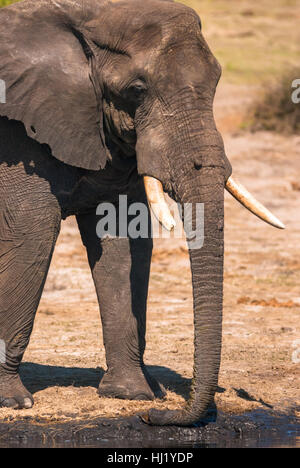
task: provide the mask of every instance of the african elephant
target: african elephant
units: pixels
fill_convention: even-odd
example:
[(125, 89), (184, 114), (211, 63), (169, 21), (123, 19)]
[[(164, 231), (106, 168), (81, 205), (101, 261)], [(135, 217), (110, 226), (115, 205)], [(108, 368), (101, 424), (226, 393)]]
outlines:
[(102, 0), (26, 0), (0, 10), (0, 78), (6, 87), (5, 101), (0, 105), (0, 337), (6, 348), (5, 359), (0, 366), (0, 405), (16, 408), (31, 407), (34, 401), (19, 379), (18, 369), (28, 342), (62, 219), (76, 214), (83, 242), (86, 247), (100, 306), (108, 369), (99, 387), (99, 395), (132, 399), (152, 399), (165, 395), (162, 386), (150, 376), (144, 364), (146, 310), (152, 240), (121, 237), (99, 239), (96, 235), (96, 207), (101, 202), (108, 201), (117, 204), (119, 194), (127, 194), (130, 200), (149, 203), (166, 228), (172, 229), (172, 219), (163, 196), (163, 190), (179, 203), (205, 204), (203, 248), (189, 249), (193, 288), (195, 341), (194, 376), (190, 399), (182, 410), (149, 411), (143, 421), (158, 425), (190, 425), (216, 414), (214, 399), (217, 386), (220, 361), (222, 317), (224, 202), (224, 186), (251, 211), (277, 227), (284, 227), (242, 187), (231, 178), (231, 166), (225, 154), (222, 138), (216, 128), (213, 113), (213, 100), (221, 69), (202, 36), (200, 19), (193, 9), (168, 0), (121, 0), (117, 2)]

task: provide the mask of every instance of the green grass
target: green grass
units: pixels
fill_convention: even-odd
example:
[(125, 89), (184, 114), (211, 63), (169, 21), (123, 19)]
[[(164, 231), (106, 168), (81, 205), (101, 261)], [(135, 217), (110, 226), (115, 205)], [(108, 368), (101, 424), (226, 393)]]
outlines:
[(0, 7), (3, 7), (15, 2), (19, 0), (0, 0)]
[(300, 46), (300, 30), (299, 26), (300, 12), (300, 0), (261, 0), (257, 2), (250, 0), (180, 0), (185, 4), (194, 8), (201, 17), (203, 28), (203, 33), (211, 49), (223, 67), (223, 79), (239, 84), (257, 84), (281, 75), (287, 69), (295, 68), (299, 64)]

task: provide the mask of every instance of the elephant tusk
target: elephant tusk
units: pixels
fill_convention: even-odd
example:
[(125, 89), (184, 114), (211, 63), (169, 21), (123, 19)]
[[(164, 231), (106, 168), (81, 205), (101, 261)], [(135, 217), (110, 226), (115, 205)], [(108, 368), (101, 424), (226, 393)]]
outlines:
[(144, 176), (144, 181), (145, 189), (148, 201), (152, 211), (154, 215), (164, 228), (171, 232), (175, 227), (176, 223), (166, 202), (164, 195), (163, 187), (160, 181), (152, 177)]
[(276, 217), (264, 206), (259, 202), (248, 192), (244, 186), (235, 180), (231, 176), (226, 183), (226, 190), (237, 200), (246, 208), (255, 215), (267, 223), (277, 228), (281, 229), (285, 229), (285, 225)]

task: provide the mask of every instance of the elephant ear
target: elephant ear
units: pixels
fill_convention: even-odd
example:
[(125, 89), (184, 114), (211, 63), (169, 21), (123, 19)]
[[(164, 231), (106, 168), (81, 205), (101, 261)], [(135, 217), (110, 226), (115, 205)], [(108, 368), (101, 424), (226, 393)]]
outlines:
[(54, 156), (65, 163), (78, 167), (91, 170), (97, 170), (105, 167), (107, 156), (103, 128), (102, 98), (93, 78), (91, 68), (92, 58), (83, 37), (80, 33), (80, 25), (99, 12), (99, 5), (105, 3), (94, 0), (83, 1), (79, 0), (30, 0), (15, 4), (0, 10), (0, 81), (5, 84), (6, 96), (0, 100), (0, 115), (23, 122), (29, 136), (40, 143), (49, 145)]

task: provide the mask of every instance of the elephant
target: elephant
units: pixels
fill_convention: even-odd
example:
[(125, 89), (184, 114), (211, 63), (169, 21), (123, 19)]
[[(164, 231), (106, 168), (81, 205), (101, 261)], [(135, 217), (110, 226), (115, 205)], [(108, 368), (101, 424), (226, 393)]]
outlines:
[(221, 67), (203, 38), (200, 18), (193, 9), (171, 0), (23, 0), (0, 10), (0, 78), (5, 85), (5, 97), (0, 104), (0, 338), (5, 347), (5, 357), (0, 364), (0, 407), (31, 408), (34, 400), (19, 378), (19, 367), (28, 343), (62, 220), (75, 215), (87, 254), (99, 302), (106, 355), (107, 369), (97, 391), (103, 397), (143, 400), (164, 399), (165, 389), (149, 373), (144, 363), (147, 297), (152, 251), (151, 234), (147, 238), (113, 237), (99, 238), (96, 234), (97, 217), (96, 208), (101, 202), (109, 202), (118, 207), (120, 194), (126, 194), (129, 201), (143, 203), (152, 209), (166, 230), (175, 226), (164, 193), (181, 205), (187, 203), (194, 207), (199, 203), (204, 205), (204, 242), (201, 248), (192, 248), (188, 239), (193, 291), (194, 327), (194, 376), (189, 400), (181, 410), (150, 410), (141, 417), (147, 424), (189, 426), (216, 419), (217, 412), (215, 397), (219, 374), (222, 334), (224, 232), (224, 194), (225, 188), (253, 213), (279, 228), (285, 227), (232, 177), (232, 169), (213, 115), (214, 94), (221, 75)]

